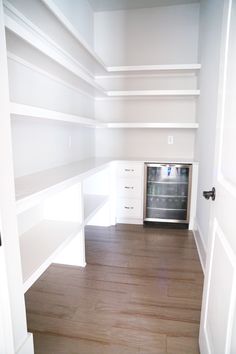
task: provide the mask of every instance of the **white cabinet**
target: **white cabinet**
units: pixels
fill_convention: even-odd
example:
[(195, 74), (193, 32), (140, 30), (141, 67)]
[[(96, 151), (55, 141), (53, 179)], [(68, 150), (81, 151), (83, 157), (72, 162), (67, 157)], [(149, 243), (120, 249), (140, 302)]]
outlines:
[(141, 179), (140, 177), (138, 178), (118, 178), (117, 185), (117, 192), (119, 197), (130, 198), (140, 198), (142, 194), (142, 190)]
[[(116, 222), (118, 223), (143, 224), (144, 206), (144, 161), (140, 162), (128, 161), (117, 161), (116, 164)], [(192, 169), (191, 189), (191, 199), (189, 203), (189, 229), (192, 230), (194, 226), (195, 215), (196, 211), (196, 197), (198, 174), (198, 163), (187, 160), (185, 161), (175, 161), (169, 160), (164, 163), (186, 163), (190, 164)]]
[(116, 217), (116, 221), (122, 223), (143, 224), (143, 184), (144, 166), (143, 162), (117, 162), (116, 171), (116, 192), (117, 198)]
[(118, 199), (117, 212), (118, 217), (123, 218), (130, 218), (141, 219), (142, 217), (142, 202), (141, 198), (139, 199), (135, 199), (121, 198), (123, 199)]

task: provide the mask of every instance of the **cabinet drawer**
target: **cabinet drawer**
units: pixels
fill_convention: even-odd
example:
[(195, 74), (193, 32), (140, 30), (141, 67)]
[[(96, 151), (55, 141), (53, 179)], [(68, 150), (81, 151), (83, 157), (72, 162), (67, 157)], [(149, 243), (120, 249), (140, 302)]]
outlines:
[(117, 182), (117, 193), (118, 197), (131, 198), (137, 198), (141, 197), (142, 193), (142, 179), (140, 178), (119, 178)]
[(119, 164), (118, 162), (117, 167), (117, 175), (120, 177), (128, 178), (133, 177), (140, 177), (143, 175), (143, 171), (144, 167), (142, 163), (125, 163)]
[(142, 206), (141, 199), (118, 199), (117, 204), (118, 202), (117, 209), (117, 215), (118, 217), (129, 218), (142, 218)]

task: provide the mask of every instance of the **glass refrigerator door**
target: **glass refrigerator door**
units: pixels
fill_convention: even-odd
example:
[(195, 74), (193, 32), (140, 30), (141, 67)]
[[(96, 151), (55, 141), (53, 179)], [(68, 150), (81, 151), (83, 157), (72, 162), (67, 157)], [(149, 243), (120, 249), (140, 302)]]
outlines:
[(188, 197), (189, 189), (190, 165), (157, 165), (151, 164), (147, 166), (147, 173), (146, 177), (147, 181), (146, 200), (146, 220), (151, 219), (157, 219), (168, 222), (168, 221), (187, 222), (188, 216)]

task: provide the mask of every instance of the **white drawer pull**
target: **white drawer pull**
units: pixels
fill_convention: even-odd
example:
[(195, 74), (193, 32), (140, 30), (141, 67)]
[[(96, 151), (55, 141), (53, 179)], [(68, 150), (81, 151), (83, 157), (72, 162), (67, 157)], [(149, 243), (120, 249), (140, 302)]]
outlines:
[(126, 206), (123, 208), (133, 210), (134, 208), (135, 207), (130, 207)]
[(125, 172), (134, 172), (134, 169), (127, 169), (126, 167)]
[(126, 186), (123, 188), (128, 189), (134, 189), (134, 187), (132, 186)]

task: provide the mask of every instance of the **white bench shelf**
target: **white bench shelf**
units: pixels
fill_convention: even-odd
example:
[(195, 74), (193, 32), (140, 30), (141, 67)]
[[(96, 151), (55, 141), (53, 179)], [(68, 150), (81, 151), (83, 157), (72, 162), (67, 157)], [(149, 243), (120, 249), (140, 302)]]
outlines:
[(81, 181), (95, 173), (100, 171), (108, 166), (111, 159), (100, 158), (102, 159), (89, 159), (75, 162), (70, 164), (57, 167), (22, 177), (16, 178), (15, 182), (16, 198), (16, 210), (18, 214), (30, 208), (39, 203), (52, 194), (57, 193), (66, 188)]
[(26, 292), (32, 284), (36, 281), (52, 262), (56, 256), (79, 232), (82, 226), (78, 223), (44, 220), (20, 236), (20, 246), (22, 266), (24, 292)]
[(109, 197), (108, 196), (98, 195), (93, 195), (85, 194), (84, 197), (84, 224), (86, 225), (101, 207), (107, 202)]

